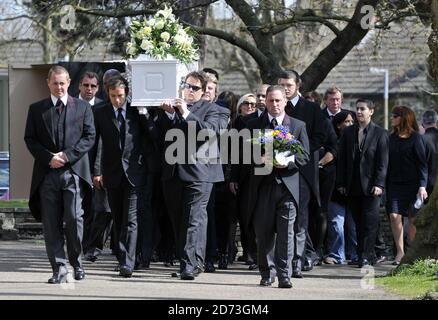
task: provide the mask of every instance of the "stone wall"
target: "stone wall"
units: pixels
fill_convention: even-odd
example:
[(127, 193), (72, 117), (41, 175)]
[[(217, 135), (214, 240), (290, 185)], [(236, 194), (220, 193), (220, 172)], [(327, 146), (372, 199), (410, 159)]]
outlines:
[(43, 239), (42, 224), (35, 221), (28, 208), (0, 208), (0, 240), (7, 240), (30, 239)]

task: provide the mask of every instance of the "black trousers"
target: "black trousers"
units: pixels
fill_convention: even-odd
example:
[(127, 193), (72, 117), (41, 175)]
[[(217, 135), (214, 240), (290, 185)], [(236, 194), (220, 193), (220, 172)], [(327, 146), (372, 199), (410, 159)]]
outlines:
[[(43, 229), (47, 255), (53, 271), (57, 271), (60, 265), (66, 265), (67, 260), (64, 249), (64, 231), (67, 243), (68, 259), (72, 267), (82, 267), (81, 259), (83, 230), (83, 216), (82, 201), (84, 192), (81, 179), (69, 168), (51, 169), (44, 179), (39, 189), (39, 194), (41, 202), (41, 206)], [(62, 227), (65, 222), (65, 231)]]
[(207, 206), (212, 188), (212, 183), (206, 182), (186, 182), (179, 179), (179, 177), (174, 177), (171, 179), (163, 181), (163, 191), (166, 204), (172, 224), (175, 236), (176, 248), (177, 257), (180, 259), (180, 267), (181, 271), (185, 270), (192, 273), (198, 266), (204, 266), (207, 232)]
[(275, 182), (263, 183), (260, 188), (260, 195), (257, 201), (254, 217), (254, 223), (257, 241), (258, 263), (262, 279), (276, 276), (280, 279), (289, 279), (292, 273), (292, 260), (294, 252), (294, 224), (297, 212), (297, 208), (292, 196), (283, 183), (279, 184)]
[(142, 208), (138, 212), (138, 224), (137, 255), (137, 261), (144, 263), (149, 263), (153, 254), (154, 248), (156, 243), (155, 238), (156, 220), (156, 215), (153, 209), (152, 203), (153, 189), (155, 181), (155, 175), (149, 173), (147, 176), (147, 181), (145, 185), (142, 190)]
[(352, 215), (356, 225), (356, 229), (358, 245), (358, 253), (359, 259), (366, 259), (371, 262), (374, 258), (374, 248), (376, 241), (379, 222), (379, 206), (381, 201), (381, 197), (367, 196), (348, 196), (347, 204), (352, 213)]
[(133, 187), (124, 175), (121, 182), (117, 187), (108, 188), (108, 192), (109, 202), (114, 222), (115, 234), (116, 250), (118, 261), (121, 266), (126, 266), (133, 270), (135, 264), (137, 236), (137, 216), (139, 215), (139, 211), (143, 210), (143, 187)]

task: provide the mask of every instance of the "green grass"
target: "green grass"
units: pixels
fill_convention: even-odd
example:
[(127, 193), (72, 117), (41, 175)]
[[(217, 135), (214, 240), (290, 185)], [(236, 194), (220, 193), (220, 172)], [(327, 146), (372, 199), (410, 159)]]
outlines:
[(22, 199), (15, 199), (11, 200), (0, 200), (0, 208), (28, 208), (28, 200)]
[(438, 277), (434, 275), (438, 272), (438, 264), (436, 260), (430, 259), (415, 261), (413, 265), (402, 265), (397, 268), (387, 275), (376, 279), (376, 283), (385, 287), (389, 291), (409, 298), (420, 299), (424, 298), (428, 293), (433, 292), (438, 293)]

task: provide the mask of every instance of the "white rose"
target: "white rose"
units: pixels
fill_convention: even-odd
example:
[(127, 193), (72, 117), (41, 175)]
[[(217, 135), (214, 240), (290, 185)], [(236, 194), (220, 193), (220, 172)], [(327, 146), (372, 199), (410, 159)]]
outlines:
[(170, 34), (168, 32), (164, 32), (160, 34), (161, 39), (165, 42), (168, 42), (170, 38)]
[(160, 30), (164, 28), (165, 24), (163, 20), (159, 20), (155, 25), (156, 29)]
[(152, 27), (155, 25), (156, 21), (156, 20), (152, 18), (153, 19), (148, 20), (148, 24), (151, 28)]
[(151, 48), (152, 48), (152, 43), (148, 40), (144, 39), (141, 44), (140, 46), (141, 48), (142, 49), (146, 51)]

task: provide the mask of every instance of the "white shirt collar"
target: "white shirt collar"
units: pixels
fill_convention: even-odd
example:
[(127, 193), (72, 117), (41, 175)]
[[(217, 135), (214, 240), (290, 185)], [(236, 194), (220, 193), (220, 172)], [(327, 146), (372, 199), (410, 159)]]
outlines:
[[(65, 106), (67, 106), (68, 94), (64, 95), (64, 96), (60, 98), (64, 105)], [(54, 106), (55, 106), (58, 100), (58, 97), (55, 97), (55, 96), (51, 94), (51, 99)]]
[[(282, 124), (285, 116), (285, 113), (284, 113), (280, 116), (274, 118), (277, 120), (277, 124), (280, 125)], [(268, 113), (269, 122), (271, 122), (274, 117), (270, 114)]]
[(328, 108), (327, 106), (327, 112), (330, 117), (333, 116), (334, 116), (340, 112), (341, 112), (341, 109), (338, 110), (338, 112), (334, 113), (331, 112)]
[(295, 106), (296, 106), (299, 100), (300, 96), (298, 95), (296, 96), (290, 100), (294, 107)]
[(89, 101), (86, 100), (82, 98), (83, 97), (79, 94), (78, 98), (81, 100), (88, 102), (91, 106), (94, 106), (95, 102), (95, 97), (94, 97)]

